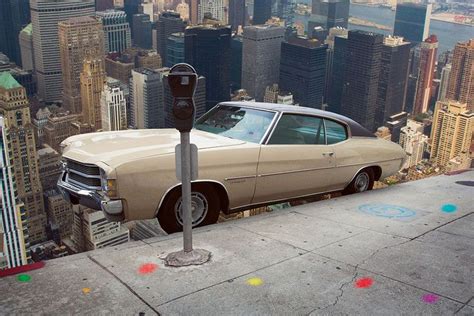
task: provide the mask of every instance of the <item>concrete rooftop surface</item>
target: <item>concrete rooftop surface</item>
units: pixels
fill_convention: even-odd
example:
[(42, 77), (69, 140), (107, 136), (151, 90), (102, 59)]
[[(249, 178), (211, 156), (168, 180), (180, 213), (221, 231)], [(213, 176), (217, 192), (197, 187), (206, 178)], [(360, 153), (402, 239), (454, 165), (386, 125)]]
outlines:
[(15, 275), (0, 279), (0, 315), (26, 314), (65, 315), (73, 314), (110, 315), (335, 315), (349, 314), (370, 315), (474, 315), (474, 169), (455, 175), (445, 175), (397, 185), (384, 189), (312, 203), (288, 209), (197, 229), (194, 233), (194, 246), (212, 251), (212, 261), (201, 266), (174, 268), (165, 266), (162, 260), (168, 253), (182, 249), (182, 234), (177, 234), (136, 242), (48, 261), (43, 268), (29, 272), (30, 282), (20, 282)]

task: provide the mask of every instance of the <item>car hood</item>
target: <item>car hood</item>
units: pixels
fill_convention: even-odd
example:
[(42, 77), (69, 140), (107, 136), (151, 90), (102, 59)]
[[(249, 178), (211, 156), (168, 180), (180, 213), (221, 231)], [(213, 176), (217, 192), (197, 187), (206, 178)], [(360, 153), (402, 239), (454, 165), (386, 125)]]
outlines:
[[(144, 130), (132, 130), (84, 134), (71, 137), (62, 142), (63, 157), (84, 163), (93, 164), (101, 161), (111, 167), (115, 167), (125, 162), (131, 161), (146, 157), (170, 154), (174, 153), (175, 147), (180, 141), (180, 133), (174, 129), (148, 129)], [(191, 143), (194, 143), (200, 149), (206, 149), (227, 146), (233, 146), (244, 144), (244, 141), (229, 138), (206, 132), (197, 130), (192, 130), (191, 135)]]

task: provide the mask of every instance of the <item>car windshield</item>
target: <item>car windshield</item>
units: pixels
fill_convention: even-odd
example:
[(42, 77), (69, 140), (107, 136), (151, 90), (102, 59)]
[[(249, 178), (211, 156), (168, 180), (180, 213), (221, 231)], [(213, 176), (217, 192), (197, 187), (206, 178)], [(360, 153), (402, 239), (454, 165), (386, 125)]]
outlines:
[(268, 128), (276, 112), (265, 111), (234, 106), (218, 106), (196, 121), (195, 127), (196, 129), (236, 139), (242, 140), (247, 142), (260, 143)]

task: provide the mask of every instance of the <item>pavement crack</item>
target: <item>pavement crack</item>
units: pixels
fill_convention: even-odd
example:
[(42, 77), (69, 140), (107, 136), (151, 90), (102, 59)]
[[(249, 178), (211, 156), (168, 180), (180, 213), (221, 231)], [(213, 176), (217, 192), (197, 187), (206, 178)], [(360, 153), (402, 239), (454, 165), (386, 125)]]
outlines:
[(431, 229), (415, 237), (410, 239), (412, 241), (424, 236), (431, 232), (432, 232), (439, 229), (440, 228), (452, 223), (458, 220), (462, 219), (471, 215), (474, 214), (474, 212), (470, 212), (460, 217), (454, 219), (438, 226)]
[(89, 259), (96, 264), (101, 268), (112, 276), (120, 283), (124, 286), (135, 296), (141, 301), (154, 312), (159, 316), (162, 315), (156, 309), (145, 300), (135, 291), (126, 283), (123, 281), (111, 271), (106, 267), (99, 262), (90, 255), (87, 255), (88, 260)]

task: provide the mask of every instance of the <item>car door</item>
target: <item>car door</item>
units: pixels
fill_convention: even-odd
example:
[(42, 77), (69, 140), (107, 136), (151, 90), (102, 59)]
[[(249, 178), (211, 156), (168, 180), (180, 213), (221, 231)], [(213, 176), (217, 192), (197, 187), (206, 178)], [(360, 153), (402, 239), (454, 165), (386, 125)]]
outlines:
[(335, 154), (326, 144), (324, 120), (318, 117), (298, 114), (284, 113), (276, 125), (267, 143), (262, 145), (257, 170), (257, 180), (253, 204), (286, 199), (330, 190), (334, 187), (331, 178), (331, 174), (335, 165)]
[(334, 152), (336, 159), (336, 167), (332, 175), (333, 183), (336, 185), (335, 190), (343, 189), (351, 180), (361, 166), (360, 162), (360, 149), (358, 145), (354, 140), (349, 138), (348, 127), (343, 124), (343, 123), (328, 119), (324, 119), (326, 134), (326, 140), (328, 148), (330, 151)]

